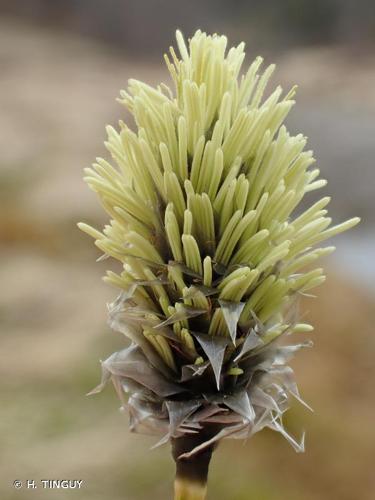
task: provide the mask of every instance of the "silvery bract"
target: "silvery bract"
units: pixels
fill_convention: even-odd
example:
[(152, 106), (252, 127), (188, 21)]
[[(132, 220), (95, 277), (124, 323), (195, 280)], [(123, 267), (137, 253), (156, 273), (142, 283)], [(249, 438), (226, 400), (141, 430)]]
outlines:
[(324, 240), (355, 225), (357, 217), (333, 227), (325, 209), (330, 200), (326, 196), (297, 216), (297, 207), (306, 193), (323, 187), (327, 182), (320, 179), (311, 151), (305, 151), (306, 139), (302, 134), (291, 136), (282, 124), (293, 105), (294, 88), (285, 95), (279, 86), (264, 100), (263, 95), (274, 66), (260, 72), (262, 60), (259, 56), (241, 76), (241, 66), (245, 56), (243, 43), (227, 51), (227, 37), (196, 32), (187, 47), (180, 32), (176, 32), (180, 57), (172, 47), (166, 61), (175, 86), (175, 94), (163, 83), (155, 89), (137, 80), (130, 80), (128, 91), (122, 91), (120, 101), (135, 118), (136, 131), (120, 121), (119, 132), (109, 126), (106, 145), (116, 166), (100, 158), (86, 173), (86, 181), (97, 194), (110, 217), (110, 223), (100, 232), (82, 223), (79, 227), (95, 238), (97, 247), (106, 255), (116, 259), (124, 265), (120, 275), (108, 270), (105, 280), (122, 290), (120, 295), (109, 307), (109, 322), (112, 328), (125, 334), (132, 341), (130, 346), (102, 362), (103, 379), (98, 391), (110, 378), (130, 416), (130, 427), (134, 431), (161, 435), (161, 443), (171, 438), (198, 432), (207, 423), (218, 423), (217, 435), (184, 455), (192, 454), (224, 437), (247, 437), (267, 426), (283, 434), (298, 452), (304, 449), (303, 439), (294, 439), (284, 429), (282, 418), (291, 397), (301, 401), (292, 370), (287, 364), (296, 351), (307, 344), (286, 345), (277, 341), (294, 333), (310, 331), (312, 326), (296, 322), (292, 307), (297, 297), (324, 282), (323, 269), (312, 267), (317, 259), (332, 252), (334, 247), (317, 247)]

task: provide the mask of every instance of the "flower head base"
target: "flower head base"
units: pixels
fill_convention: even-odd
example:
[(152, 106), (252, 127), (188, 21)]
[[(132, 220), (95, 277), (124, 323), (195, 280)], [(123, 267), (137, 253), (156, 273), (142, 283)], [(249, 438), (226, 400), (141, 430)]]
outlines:
[[(116, 163), (117, 169), (101, 158), (87, 173), (86, 181), (98, 195), (111, 220), (102, 233), (82, 223), (79, 227), (94, 237), (100, 250), (124, 264), (120, 275), (109, 271), (105, 280), (123, 290), (117, 300), (109, 306), (109, 325), (131, 339), (131, 346), (114, 354), (103, 363), (103, 379), (98, 391), (110, 377), (130, 415), (130, 424), (133, 431), (162, 434), (162, 440), (197, 432), (207, 424), (218, 424), (218, 434), (188, 453), (194, 453), (225, 436), (238, 437), (248, 436), (267, 426), (282, 433), (298, 451), (303, 450), (303, 441), (297, 442), (283, 430), (282, 418), (291, 396), (301, 400), (288, 361), (298, 349), (308, 344), (280, 346), (276, 340), (293, 333), (311, 331), (310, 325), (298, 323), (290, 316), (291, 307), (297, 296), (321, 284), (325, 279), (322, 268), (302, 271), (320, 257), (333, 251), (334, 247), (315, 248), (324, 240), (357, 224), (357, 217), (333, 227), (325, 209), (330, 198), (324, 197), (298, 216), (293, 215), (304, 194), (325, 185), (313, 163), (312, 151), (305, 151), (306, 140), (303, 135), (291, 136), (282, 124), (293, 104), (294, 88), (283, 97), (280, 86), (264, 101), (263, 93), (275, 66), (270, 66), (259, 76), (262, 58), (256, 59), (245, 74), (239, 77), (244, 55), (244, 43), (227, 51), (227, 37), (207, 34), (197, 31), (186, 47), (181, 33), (177, 32), (180, 59), (172, 48), (166, 62), (174, 82), (176, 95), (163, 83), (156, 89), (136, 80), (129, 80), (129, 91), (122, 91), (120, 100), (134, 116), (137, 128), (134, 133), (121, 121), (119, 132), (109, 126), (107, 147)], [(126, 403), (124, 393), (131, 394)]]

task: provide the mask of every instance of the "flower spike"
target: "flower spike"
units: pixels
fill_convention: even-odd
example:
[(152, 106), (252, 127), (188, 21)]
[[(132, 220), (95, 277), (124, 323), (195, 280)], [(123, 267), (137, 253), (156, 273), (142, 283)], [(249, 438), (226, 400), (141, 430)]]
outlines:
[(294, 104), (295, 87), (285, 94), (280, 86), (264, 97), (275, 65), (261, 70), (262, 59), (258, 56), (246, 72), (240, 72), (245, 55), (243, 43), (228, 50), (226, 37), (199, 31), (186, 43), (181, 32), (176, 32), (179, 56), (172, 47), (165, 60), (174, 85), (174, 92), (164, 84), (156, 88), (136, 80), (130, 80), (127, 91), (121, 91), (119, 100), (133, 115), (136, 126), (133, 132), (121, 121), (118, 129), (107, 127), (108, 138), (105, 144), (112, 158), (111, 164), (100, 158), (86, 171), (85, 180), (98, 197), (109, 217), (109, 223), (100, 231), (80, 222), (79, 227), (95, 239), (95, 244), (105, 255), (121, 262), (122, 270), (119, 274), (109, 271), (104, 279), (121, 291), (117, 300), (109, 306), (109, 325), (130, 339), (130, 345), (102, 362), (103, 378), (98, 390), (111, 379), (129, 413), (131, 431), (159, 435), (161, 443), (171, 440), (177, 467), (176, 498), (204, 498), (209, 459), (218, 441), (224, 438), (246, 438), (266, 427), (281, 433), (298, 452), (304, 450), (304, 436), (299, 440), (289, 436), (281, 419), (293, 397), (301, 401), (292, 370), (287, 364), (296, 351), (311, 344), (280, 345), (279, 341), (294, 333), (310, 331), (313, 327), (290, 320), (286, 312), (299, 297), (322, 283), (325, 278), (322, 267), (314, 267), (317, 259), (332, 252), (334, 247), (320, 247), (323, 241), (356, 225), (358, 217), (332, 226), (326, 207), (331, 199), (324, 197), (302, 212), (297, 208), (305, 194), (325, 186), (303, 135), (292, 136), (282, 123)]

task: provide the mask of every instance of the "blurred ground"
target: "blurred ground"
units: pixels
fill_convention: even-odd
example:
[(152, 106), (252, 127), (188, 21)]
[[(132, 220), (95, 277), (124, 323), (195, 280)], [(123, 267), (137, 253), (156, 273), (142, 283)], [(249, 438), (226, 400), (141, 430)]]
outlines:
[[(116, 294), (99, 280), (107, 263), (95, 263), (96, 253), (90, 240), (76, 230), (75, 221), (82, 220), (100, 225), (104, 220), (96, 200), (81, 180), (83, 167), (88, 166), (96, 155), (104, 155), (104, 123), (115, 123), (124, 112), (114, 99), (130, 76), (154, 83), (167, 78), (163, 65), (152, 67), (134, 59), (130, 61), (94, 42), (8, 22), (0, 24), (1, 107), (0, 126), (1, 150), (0, 173), (1, 218), (0, 223), (0, 297), (1, 361), (0, 370), (2, 409), (0, 421), (0, 497), (6, 499), (80, 499), (137, 500), (169, 498), (173, 471), (167, 448), (149, 451), (154, 439), (129, 434), (125, 417), (115, 410), (120, 405), (110, 388), (97, 397), (87, 398), (83, 395), (95, 385), (100, 377), (99, 360), (124, 345), (122, 337), (107, 329), (105, 304)], [(306, 132), (330, 186), (325, 192), (333, 194), (332, 213), (337, 221), (356, 214), (366, 219), (353, 238), (336, 240), (342, 248), (338, 265), (328, 273), (329, 281), (318, 292), (318, 298), (300, 306), (316, 326), (314, 349), (301, 354), (294, 364), (304, 398), (317, 410), (312, 415), (297, 407), (288, 416), (291, 429), (298, 435), (302, 424), (307, 432), (307, 453), (298, 456), (279, 435), (264, 431), (245, 444), (233, 440), (222, 444), (215, 455), (210, 478), (210, 499), (235, 500), (371, 500), (374, 496), (373, 456), (375, 444), (373, 384), (375, 372), (374, 299), (370, 287), (361, 286), (361, 275), (374, 276), (372, 257), (374, 164), (375, 68), (369, 56), (340, 47), (288, 51), (279, 61), (277, 77), (285, 88), (296, 82), (300, 83), (299, 102), (289, 121), (291, 129)], [(11, 483), (16, 479), (84, 479), (83, 490), (14, 490)], [(349, 276), (360, 276), (353, 285)]]

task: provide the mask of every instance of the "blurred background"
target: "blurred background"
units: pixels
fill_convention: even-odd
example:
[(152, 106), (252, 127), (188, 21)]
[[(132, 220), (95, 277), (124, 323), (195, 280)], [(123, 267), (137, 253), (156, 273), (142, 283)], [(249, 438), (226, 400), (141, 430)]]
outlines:
[[(336, 222), (358, 214), (363, 220), (359, 227), (333, 241), (339, 247), (334, 257), (326, 262), (329, 281), (317, 291), (318, 297), (300, 305), (306, 319), (315, 323), (314, 349), (301, 353), (293, 363), (303, 396), (316, 411), (313, 415), (296, 406), (288, 415), (289, 427), (298, 436), (302, 427), (307, 431), (306, 453), (298, 456), (280, 436), (265, 430), (246, 443), (231, 440), (221, 444), (215, 455), (210, 476), (209, 498), (225, 500), (369, 500), (375, 498), (374, 356), (375, 282), (374, 250), (375, 130), (375, 9), (372, 1), (314, 0), (215, 0), (180, 2), (169, 0), (0, 0), (0, 202), (0, 321), (1, 337), (0, 498), (9, 499), (165, 500), (171, 496), (173, 467), (167, 447), (149, 451), (156, 440), (128, 433), (127, 418), (118, 411), (119, 403), (111, 387), (98, 396), (88, 398), (84, 395), (97, 384), (100, 374), (99, 360), (124, 346), (124, 339), (106, 326), (106, 305), (117, 293), (99, 280), (109, 262), (95, 263), (98, 253), (89, 239), (75, 227), (80, 219), (99, 227), (106, 220), (95, 198), (82, 181), (82, 169), (104, 153), (104, 124), (116, 124), (125, 112), (114, 100), (131, 76), (155, 84), (169, 79), (161, 56), (173, 42), (177, 26), (189, 37), (197, 28), (227, 34), (232, 45), (246, 40), (248, 62), (260, 53), (279, 66), (273, 81), (286, 88), (299, 83), (297, 105), (287, 120), (290, 130), (307, 134), (323, 175), (329, 182), (323, 193), (332, 195), (331, 214)], [(13, 479), (83, 479), (82, 490), (14, 490)]]

